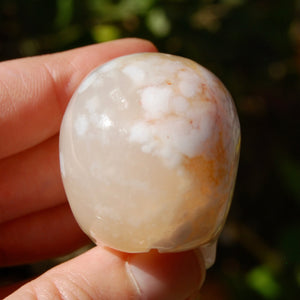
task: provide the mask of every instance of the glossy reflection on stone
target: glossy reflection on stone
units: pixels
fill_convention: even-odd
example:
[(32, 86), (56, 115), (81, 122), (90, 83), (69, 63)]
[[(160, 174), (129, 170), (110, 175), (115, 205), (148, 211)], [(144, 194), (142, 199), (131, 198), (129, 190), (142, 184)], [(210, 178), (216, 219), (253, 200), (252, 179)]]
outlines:
[[(240, 130), (238, 118), (231, 96), (221, 82), (209, 71), (192, 61), (185, 58), (156, 53), (142, 53), (117, 58), (94, 70), (81, 84), (71, 99), (63, 119), (60, 136), (60, 159), (63, 182), (73, 212), (82, 229), (96, 242), (126, 252), (145, 252), (155, 248), (162, 252), (182, 251), (202, 246), (205, 253), (210, 253), (223, 226), (230, 204), (237, 170), (240, 144)], [(213, 258), (207, 254), (207, 266), (213, 262)]]

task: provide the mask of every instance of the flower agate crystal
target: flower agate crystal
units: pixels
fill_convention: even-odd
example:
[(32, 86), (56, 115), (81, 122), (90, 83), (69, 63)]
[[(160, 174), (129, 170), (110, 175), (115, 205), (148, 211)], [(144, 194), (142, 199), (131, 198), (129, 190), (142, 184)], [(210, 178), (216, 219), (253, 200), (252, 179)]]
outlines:
[(72, 211), (81, 227), (96, 243), (127, 252), (146, 252), (153, 248), (161, 252), (176, 252), (201, 247), (208, 267), (213, 263), (215, 244), (226, 218), (233, 192), (238, 163), (240, 140), (240, 127), (236, 111), (230, 95), (224, 86), (212, 73), (189, 59), (160, 53), (140, 53), (117, 58), (95, 69), (81, 84), (71, 99), (63, 119), (60, 135), (60, 160), (63, 182)]

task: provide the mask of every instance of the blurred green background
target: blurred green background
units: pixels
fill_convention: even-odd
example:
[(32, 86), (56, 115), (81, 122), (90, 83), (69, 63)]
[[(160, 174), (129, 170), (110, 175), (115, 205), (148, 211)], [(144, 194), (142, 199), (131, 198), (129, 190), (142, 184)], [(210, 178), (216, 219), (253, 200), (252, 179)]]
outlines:
[[(208, 271), (207, 282), (203, 289), (203, 299), (300, 299), (300, 181), (299, 142), (300, 134), (299, 113), (300, 81), (300, 1), (292, 0), (262, 1), (238, 0), (84, 0), (0, 0), (0, 60), (55, 52), (97, 42), (102, 42), (123, 37), (139, 37), (148, 39), (155, 43), (160, 51), (184, 56), (195, 60), (215, 73), (225, 84), (232, 94), (238, 109), (242, 130), (242, 144), (240, 164), (235, 193), (230, 214), (219, 243), (216, 264)], [(13, 278), (17, 271), (24, 276), (39, 272), (56, 262), (48, 262), (41, 264), (0, 270), (1, 278)]]

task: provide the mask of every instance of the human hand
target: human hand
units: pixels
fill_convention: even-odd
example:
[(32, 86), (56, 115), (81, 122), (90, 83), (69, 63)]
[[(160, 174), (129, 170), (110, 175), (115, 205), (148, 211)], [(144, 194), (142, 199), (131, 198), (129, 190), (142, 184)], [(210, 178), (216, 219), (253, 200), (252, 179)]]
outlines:
[[(94, 45), (61, 53), (0, 63), (0, 267), (28, 263), (65, 254), (87, 243), (88, 240), (76, 223), (68, 206), (60, 177), (58, 157), (58, 133), (63, 114), (70, 98), (82, 79), (95, 67), (115, 57), (132, 53), (156, 51), (153, 45), (148, 42), (135, 39), (127, 39)], [(57, 299), (186, 299), (199, 289), (204, 279), (205, 270), (202, 258), (193, 251), (171, 254), (160, 254), (153, 252), (142, 254), (128, 254), (97, 246), (83, 254), (52, 269), (36, 279), (24, 285), (6, 299), (34, 299), (38, 298)]]

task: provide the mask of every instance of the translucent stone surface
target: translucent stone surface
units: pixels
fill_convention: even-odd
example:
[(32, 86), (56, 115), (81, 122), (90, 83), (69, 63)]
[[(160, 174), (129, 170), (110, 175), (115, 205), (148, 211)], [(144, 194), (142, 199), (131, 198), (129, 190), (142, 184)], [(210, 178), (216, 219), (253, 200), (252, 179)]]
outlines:
[(181, 251), (201, 246), (205, 249), (215, 249), (214, 245), (226, 218), (232, 196), (238, 163), (240, 140), (240, 128), (235, 108), (230, 95), (221, 82), (209, 71), (192, 61), (184, 58), (159, 53), (142, 53), (117, 58), (94, 70), (81, 84), (71, 99), (63, 119), (60, 136), (60, 159), (63, 182), (73, 212), (82, 229), (96, 242), (125, 252), (145, 252), (155, 248), (162, 252)]

